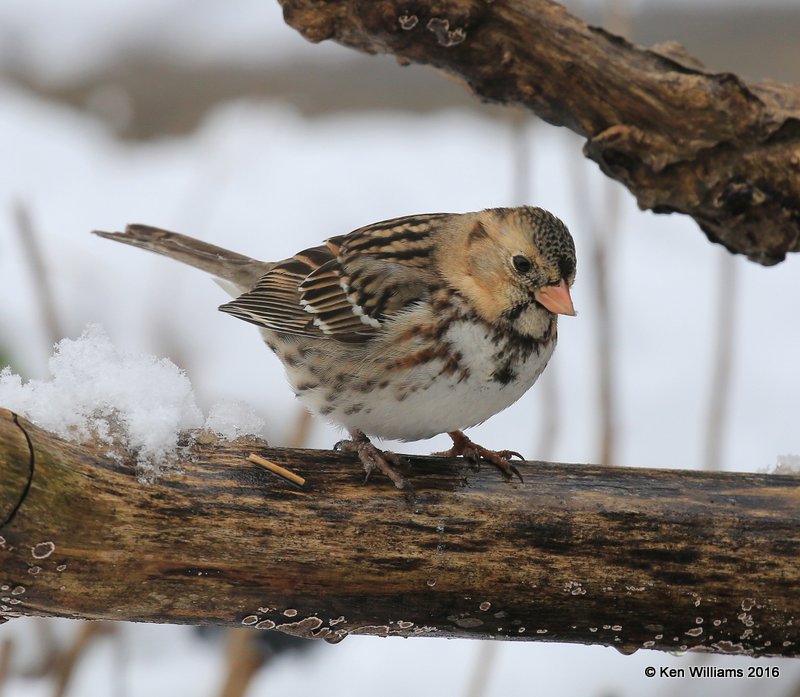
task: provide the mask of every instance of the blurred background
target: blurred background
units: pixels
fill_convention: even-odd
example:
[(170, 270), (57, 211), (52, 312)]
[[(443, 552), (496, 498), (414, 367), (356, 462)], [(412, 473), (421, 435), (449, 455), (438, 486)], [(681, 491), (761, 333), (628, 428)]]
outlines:
[[(45, 378), (54, 341), (79, 335), (90, 321), (102, 324), (120, 349), (168, 356), (187, 372), (202, 406), (230, 398), (250, 403), (268, 422), (263, 435), (273, 444), (328, 448), (341, 436), (337, 429), (306, 418), (254, 328), (216, 311), (224, 293), (199, 271), (89, 235), (91, 229), (119, 230), (128, 222), (143, 222), (187, 233), (255, 257), (276, 260), (367, 223), (399, 215), (527, 203), (547, 207), (565, 220), (575, 236), (579, 263), (573, 298), (580, 315), (561, 319), (559, 348), (539, 384), (513, 407), (470, 433), (487, 447), (518, 449), (531, 458), (638, 466), (765, 471), (800, 449), (800, 377), (795, 368), (800, 336), (800, 259), (763, 269), (710, 244), (691, 219), (640, 212), (631, 196), (580, 155), (581, 139), (521, 112), (481, 104), (454, 80), (425, 67), (399, 67), (393, 58), (364, 56), (333, 44), (311, 45), (284, 24), (276, 0), (117, 0), (1, 0), (0, 5), (0, 280), (0, 362), (26, 378)], [(753, 659), (645, 651), (626, 657), (611, 648), (545, 644), (350, 637), (338, 645), (283, 641), (267, 632), (196, 630), (184, 627), (18, 619), (0, 627), (0, 696), (55, 695), (226, 695), (376, 694), (608, 696), (659, 695), (800, 695), (800, 662), (761, 659), (760, 665), (780, 665), (781, 678), (769, 680), (647, 679), (644, 667), (704, 664), (746, 668)], [(800, 83), (800, 5), (795, 1), (586, 0), (565, 3), (579, 16), (645, 44), (677, 39), (710, 68)], [(404, 452), (426, 453), (448, 447), (447, 437), (399, 447)]]

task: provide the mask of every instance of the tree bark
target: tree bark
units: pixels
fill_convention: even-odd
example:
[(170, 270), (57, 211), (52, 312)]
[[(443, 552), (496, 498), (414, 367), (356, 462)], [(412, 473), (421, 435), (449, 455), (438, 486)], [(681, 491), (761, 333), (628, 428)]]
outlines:
[(565, 126), (588, 139), (583, 150), (607, 175), (623, 183), (636, 196), (639, 206), (660, 213), (680, 212), (692, 216), (711, 240), (766, 266), (783, 260), (787, 252), (800, 251), (800, 88), (773, 82), (747, 83), (731, 73), (711, 73), (675, 43), (644, 49), (599, 27), (589, 26), (550, 0), (425, 0), (280, 0), (286, 22), (312, 42), (330, 39), (364, 52), (395, 54), (401, 62), (428, 64), (458, 76), (483, 100), (524, 106), (554, 125)]
[[(33, 615), (198, 624), (245, 625), (336, 641), (350, 634), (489, 638), (603, 644), (628, 652), (641, 648), (791, 656), (800, 654), (800, 564), (800, 481), (789, 476), (636, 469), (528, 462), (518, 465), (526, 482), (506, 482), (492, 467), (474, 470), (458, 459), (412, 457), (410, 478), (418, 494), (413, 504), (379, 476), (364, 486), (362, 470), (352, 455), (329, 451), (271, 449), (258, 440), (195, 442), (178, 467), (151, 484), (137, 482), (133, 461), (108, 458), (102, 445), (68, 443), (0, 408), (0, 616)], [(301, 489), (246, 460), (253, 451), (308, 478)]]

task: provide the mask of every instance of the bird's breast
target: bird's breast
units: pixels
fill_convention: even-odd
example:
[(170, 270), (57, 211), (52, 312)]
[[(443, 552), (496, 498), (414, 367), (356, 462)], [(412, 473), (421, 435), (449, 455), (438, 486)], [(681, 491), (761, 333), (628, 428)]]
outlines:
[(287, 369), (287, 374), (297, 395), (308, 408), (333, 423), (377, 437), (398, 440), (420, 440), (448, 431), (464, 429), (482, 422), (517, 401), (534, 383), (546, 365), (555, 346), (555, 334), (539, 341), (511, 331), (503, 331), (469, 318), (455, 318), (428, 330), (418, 322), (413, 330), (400, 327), (381, 348), (373, 347), (366, 352), (339, 343), (326, 341), (306, 342), (301, 347), (277, 350)]

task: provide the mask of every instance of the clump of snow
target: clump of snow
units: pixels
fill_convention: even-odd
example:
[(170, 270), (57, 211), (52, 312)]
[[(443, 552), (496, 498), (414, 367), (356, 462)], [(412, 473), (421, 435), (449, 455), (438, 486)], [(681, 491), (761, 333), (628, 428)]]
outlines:
[(236, 401), (226, 400), (212, 405), (204, 424), (205, 429), (216, 433), (225, 439), (232, 440), (245, 435), (257, 435), (264, 429), (264, 422), (249, 406)]
[(775, 466), (769, 471), (774, 474), (789, 474), (800, 475), (800, 456), (792, 454), (788, 454), (786, 455), (779, 455)]
[(259, 433), (265, 424), (248, 407), (234, 402), (226, 402), (213, 406), (207, 420), (195, 401), (191, 383), (186, 374), (167, 358), (159, 359), (151, 355), (126, 353), (116, 348), (102, 327), (91, 324), (77, 340), (65, 339), (57, 344), (48, 364), (51, 376), (50, 380), (31, 380), (25, 383), (7, 367), (0, 371), (0, 405), (21, 414), (38, 425), (67, 439), (80, 441), (95, 438), (113, 448), (122, 448), (136, 453), (141, 475), (150, 479), (176, 459), (181, 432), (207, 429), (227, 438)]

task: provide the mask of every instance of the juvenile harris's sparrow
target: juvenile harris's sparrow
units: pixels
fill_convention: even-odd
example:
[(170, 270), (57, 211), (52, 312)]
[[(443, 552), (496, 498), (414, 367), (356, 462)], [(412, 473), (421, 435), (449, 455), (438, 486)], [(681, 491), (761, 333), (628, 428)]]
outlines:
[(277, 263), (263, 262), (178, 234), (142, 225), (128, 225), (124, 233), (96, 232), (101, 236), (157, 252), (214, 274), (235, 298), (218, 309), (259, 326), (266, 343), (284, 365), (291, 388), (309, 410), (347, 429), (352, 439), (341, 444), (358, 454), (368, 474), (377, 467), (400, 488), (411, 488), (393, 466), (398, 458), (373, 446), (367, 436), (410, 441), (448, 432), (454, 443), (446, 455), (488, 460), (508, 475), (518, 472), (509, 462), (513, 451), (492, 451), (473, 443), (462, 432), (513, 404), (534, 384), (549, 360), (556, 343), (557, 314), (575, 315), (569, 289), (577, 271), (574, 243), (564, 223), (540, 207), (492, 208), (475, 213), (415, 215), (379, 222), (336, 237)]

